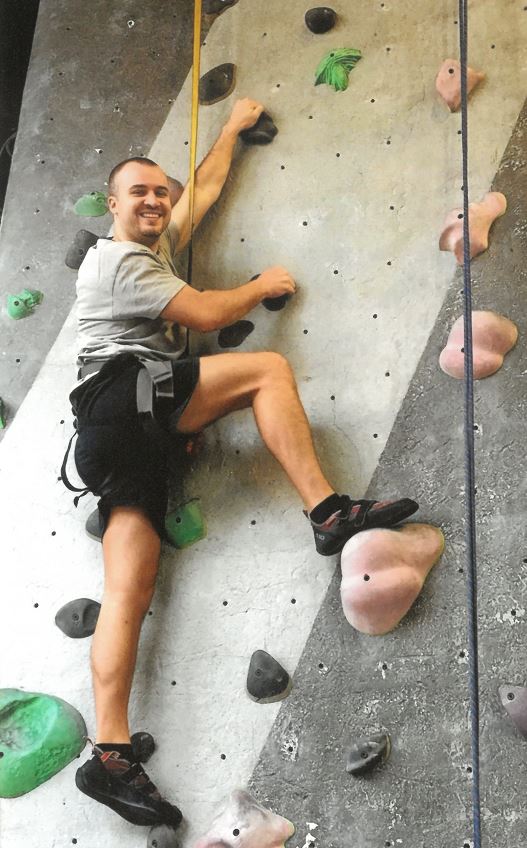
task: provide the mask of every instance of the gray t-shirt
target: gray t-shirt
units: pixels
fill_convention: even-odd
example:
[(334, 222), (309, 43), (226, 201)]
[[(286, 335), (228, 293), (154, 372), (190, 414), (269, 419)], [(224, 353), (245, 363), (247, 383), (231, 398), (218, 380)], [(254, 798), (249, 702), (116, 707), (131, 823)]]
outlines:
[[(147, 358), (164, 360), (177, 359), (183, 354), (185, 337), (179, 326), (163, 320), (159, 316), (167, 304), (186, 284), (177, 275), (174, 263), (178, 232), (174, 224), (170, 224), (161, 236), (157, 253), (142, 244), (126, 241), (115, 241), (111, 238), (99, 238), (96, 244), (88, 250), (79, 270), (76, 286), (77, 295), (78, 347), (77, 367), (95, 360), (107, 359), (124, 352), (137, 353)], [(79, 385), (93, 375), (89, 375), (74, 385)]]

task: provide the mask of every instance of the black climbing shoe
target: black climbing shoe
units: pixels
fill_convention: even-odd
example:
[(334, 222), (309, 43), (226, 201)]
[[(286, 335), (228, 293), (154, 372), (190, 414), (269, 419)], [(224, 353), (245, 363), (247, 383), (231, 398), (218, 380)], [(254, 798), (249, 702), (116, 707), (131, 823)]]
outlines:
[(163, 799), (139, 762), (132, 763), (115, 751), (105, 752), (94, 746), (92, 757), (77, 770), (75, 780), (77, 786), (83, 793), (107, 806), (129, 822), (136, 825), (147, 826), (166, 824), (176, 828), (182, 820), (182, 814), (179, 809)]
[(96, 541), (102, 542), (102, 522), (99, 510), (97, 507), (88, 517), (85, 524), (85, 531), (88, 536)]
[(407, 498), (395, 501), (352, 500), (347, 496), (342, 496), (346, 502), (343, 508), (337, 511), (321, 524), (311, 521), (314, 533), (316, 549), (318, 553), (324, 556), (330, 556), (340, 552), (347, 540), (360, 531), (376, 528), (389, 528), (401, 522), (417, 511), (419, 507), (415, 501)]

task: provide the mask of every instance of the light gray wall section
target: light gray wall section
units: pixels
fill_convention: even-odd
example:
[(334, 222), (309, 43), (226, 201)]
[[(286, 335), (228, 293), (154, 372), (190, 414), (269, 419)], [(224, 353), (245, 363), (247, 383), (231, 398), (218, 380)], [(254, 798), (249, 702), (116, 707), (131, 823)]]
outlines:
[[(336, 571), (297, 668), (293, 691), (281, 710), (250, 782), (260, 797), (291, 816), (301, 832), (307, 820), (318, 823), (317, 842), (330, 848), (440, 845), (449, 848), (472, 844), (469, 765), (471, 761), (468, 713), (468, 662), (465, 595), (463, 404), (463, 384), (440, 372), (438, 358), (453, 321), (462, 313), (462, 272), (453, 281), (370, 485), (371, 494), (383, 490), (396, 475), (421, 503), (420, 520), (442, 527), (447, 548), (410, 613), (392, 634), (375, 638), (359, 634), (348, 625), (342, 613), (339, 593), (340, 569)], [(526, 828), (525, 769), (527, 746), (499, 703), (498, 687), (505, 684), (525, 685), (527, 582), (525, 443), (527, 351), (527, 312), (525, 301), (527, 246), (524, 227), (527, 214), (527, 109), (525, 105), (492, 188), (508, 196), (509, 212), (495, 224), (490, 250), (473, 262), (474, 309), (493, 309), (517, 322), (520, 340), (497, 375), (475, 383), (476, 458), (481, 700), (481, 773), (484, 842), (520, 845)], [(393, 751), (385, 766), (362, 778), (353, 778), (344, 771), (351, 742), (379, 730), (391, 734)], [(294, 740), (295, 757), (288, 752), (288, 741)]]

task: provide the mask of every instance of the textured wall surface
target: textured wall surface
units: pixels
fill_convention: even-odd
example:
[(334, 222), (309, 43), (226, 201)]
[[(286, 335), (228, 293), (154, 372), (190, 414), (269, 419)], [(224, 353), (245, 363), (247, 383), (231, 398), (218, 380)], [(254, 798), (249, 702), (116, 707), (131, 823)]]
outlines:
[[(316, 37), (303, 26), (304, 4), (242, 0), (215, 21), (203, 47), (202, 71), (224, 61), (236, 62), (239, 80), (230, 99), (200, 110), (200, 154), (205, 154), (237, 96), (261, 98), (280, 130), (268, 148), (239, 149), (224, 194), (195, 237), (195, 285), (221, 287), (243, 282), (269, 264), (284, 263), (299, 282), (298, 296), (279, 314), (258, 307), (249, 317), (257, 326), (241, 350), (278, 349), (293, 364), (324, 466), (338, 489), (358, 496), (403, 494), (423, 498), (422, 519), (443, 526), (448, 547), (414, 612), (394, 634), (380, 639), (361, 638), (346, 625), (339, 609), (334, 560), (318, 558), (296, 495), (260, 441), (249, 412), (209, 428), (203, 455), (184, 484), (186, 496), (201, 496), (209, 537), (182, 553), (165, 548), (156, 596), (143, 630), (131, 709), (133, 729), (153, 732), (159, 747), (147, 769), (169, 799), (179, 803), (189, 823), (182, 842), (191, 846), (227, 790), (251, 782), (254, 793), (297, 824), (291, 846), (303, 844), (306, 820), (319, 823), (319, 845), (349, 848), (394, 844), (462, 846), (467, 839), (469, 737), (466, 716), (466, 660), (458, 655), (464, 644), (460, 459), (461, 389), (435, 367), (442, 340), (460, 309), (454, 259), (436, 249), (444, 214), (461, 202), (459, 115), (449, 113), (434, 91), (435, 74), (444, 58), (457, 55), (456, 3), (371, 3), (342, 15), (335, 31)], [(57, 608), (75, 597), (101, 598), (101, 547), (84, 535), (83, 523), (96, 501), (85, 497), (77, 510), (57, 477), (71, 428), (67, 395), (75, 376), (73, 274), (61, 264), (71, 236), (86, 223), (73, 217), (71, 203), (83, 192), (101, 187), (112, 164), (132, 151), (149, 153), (173, 176), (185, 175), (188, 145), (190, 22), (174, 4), (159, 3), (159, 14), (137, 16), (132, 3), (82, 7), (76, 3), (40, 14), (13, 169), (0, 241), (3, 288), (41, 287), (46, 300), (26, 322), (3, 321), (2, 389), (20, 409), (0, 445), (1, 509), (5, 526), (0, 626), (4, 646), (0, 684), (56, 694), (76, 705), (94, 731), (88, 640), (69, 640), (52, 623)], [(507, 442), (518, 446), (506, 475), (520, 475), (521, 421), (521, 385), (522, 304), (520, 268), (525, 264), (523, 125), (520, 121), (495, 186), (510, 195), (510, 210), (494, 229), (491, 252), (474, 263), (479, 307), (499, 309), (520, 323), (520, 343), (501, 373), (484, 385), (478, 462), (488, 482), (482, 521), (482, 560), (489, 579), (485, 661), (487, 820), (494, 829), (505, 818), (514, 846), (524, 825), (523, 807), (506, 801), (505, 777), (516, 765), (520, 792), (522, 767), (516, 735), (503, 719), (494, 689), (499, 682), (522, 683), (522, 574), (511, 552), (510, 583), (500, 584), (496, 561), (503, 536), (518, 539), (522, 515), (507, 479), (501, 484)], [(522, 108), (526, 73), (523, 35), (527, 14), (518, 0), (482, 2), (470, 7), (470, 64), (489, 75), (470, 104), (471, 196), (477, 200), (491, 185)], [(132, 827), (75, 790), (74, 764), (26, 797), (2, 803), (1, 840), (8, 846), (106, 845), (120, 838), (133, 848), (146, 842), (146, 830)], [(267, 649), (296, 677), (293, 693), (283, 705), (257, 705), (245, 696), (244, 682), (251, 652)], [(371, 731), (371, 723), (393, 733), (395, 754), (384, 771), (357, 783), (344, 772), (345, 747), (354, 734)], [(315, 67), (326, 51), (345, 45), (364, 52), (344, 93), (313, 84)], [(192, 339), (195, 351), (218, 352), (215, 335)], [(110, 221), (103, 217), (87, 227), (104, 234)], [(507, 440), (506, 425), (516, 414), (517, 432)], [(171, 43), (176, 28), (185, 46), (178, 52)], [(295, 740), (293, 760), (284, 753), (284, 741)], [(30, 250), (31, 279), (20, 271)], [(54, 116), (52, 142), (41, 130)], [(76, 30), (74, 47), (64, 34), (65, 25)], [(17, 236), (32, 221), (29, 241)], [(508, 644), (518, 646), (507, 665)], [(516, 625), (505, 614), (516, 608)]]

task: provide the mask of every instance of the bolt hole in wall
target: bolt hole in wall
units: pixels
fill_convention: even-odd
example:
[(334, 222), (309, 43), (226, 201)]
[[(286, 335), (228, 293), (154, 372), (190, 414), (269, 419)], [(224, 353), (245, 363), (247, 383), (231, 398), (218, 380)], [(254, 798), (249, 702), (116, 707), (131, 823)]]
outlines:
[(39, 4), (39, 0), (26, 0), (22, 3), (18, 0), (3, 0), (0, 4), (0, 221), (1, 218), (10, 169), (25, 81), (28, 67)]

